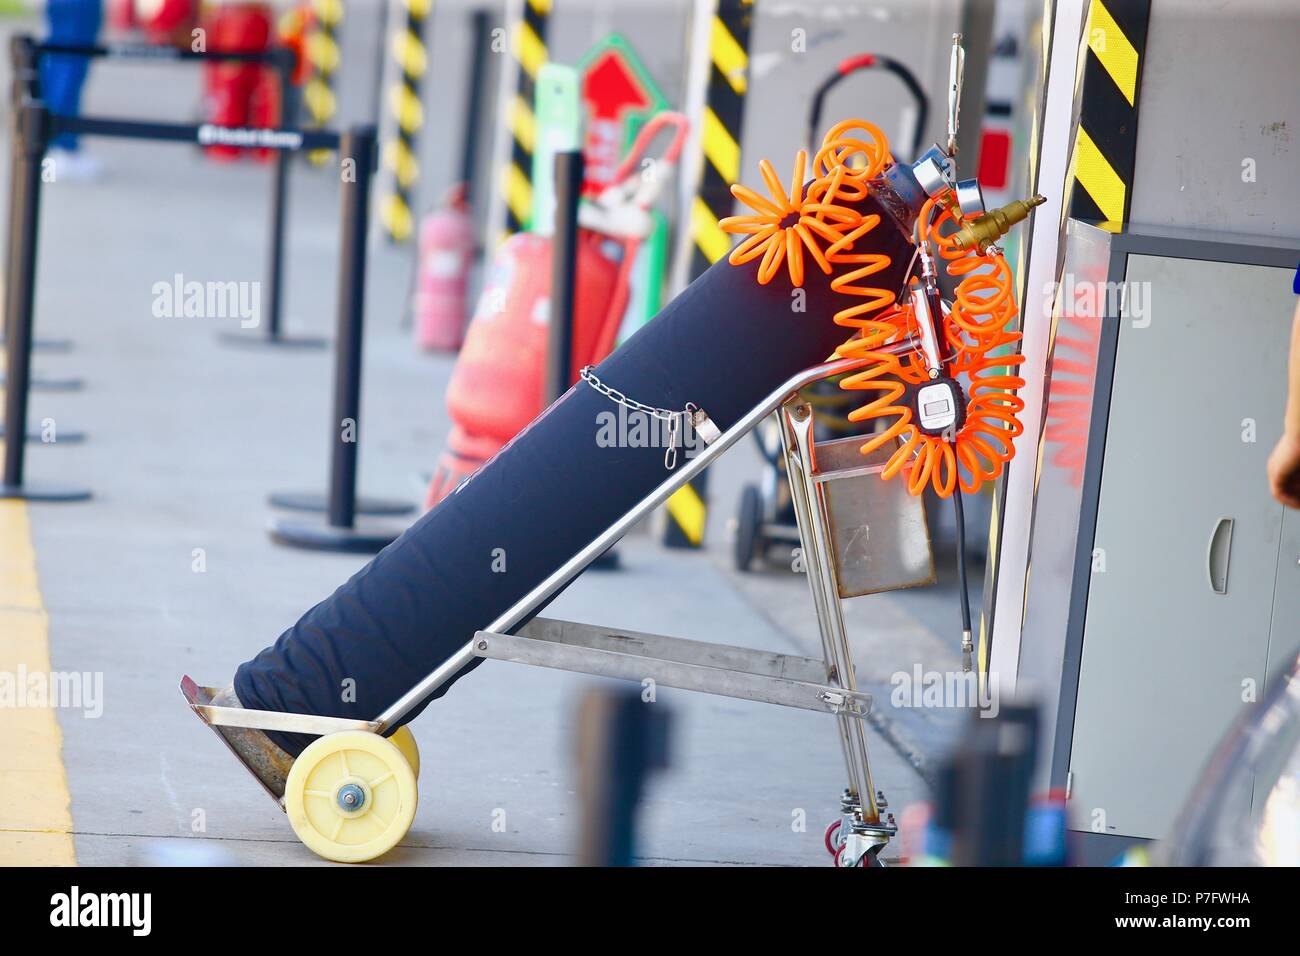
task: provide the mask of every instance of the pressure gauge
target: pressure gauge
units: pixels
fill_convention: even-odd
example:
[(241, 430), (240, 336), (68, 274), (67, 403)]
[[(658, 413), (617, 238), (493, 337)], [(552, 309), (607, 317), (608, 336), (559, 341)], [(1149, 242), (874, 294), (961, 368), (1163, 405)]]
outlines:
[(965, 397), (959, 384), (954, 380), (945, 376), (940, 376), (922, 384), (912, 386), (910, 398), (917, 426), (923, 433), (933, 436), (952, 436), (965, 422)]
[(986, 208), (980, 187), (976, 179), (968, 179), (957, 182), (955, 192), (958, 203), (962, 216), (966, 218), (978, 218), (986, 212)]

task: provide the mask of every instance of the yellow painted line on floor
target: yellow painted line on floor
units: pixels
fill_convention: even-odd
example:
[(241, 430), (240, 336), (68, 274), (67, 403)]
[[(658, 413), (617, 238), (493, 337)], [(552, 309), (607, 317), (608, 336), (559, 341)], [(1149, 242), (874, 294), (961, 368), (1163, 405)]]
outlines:
[(0, 501), (0, 683), (0, 726), (0, 792), (6, 796), (0, 802), (0, 865), (72, 866), (76, 863), (66, 772), (61, 758), (62, 736), (52, 707), (22, 707), (24, 688), (15, 685), (21, 674), (47, 676), (51, 671), (48, 638), (48, 618), (41, 599), (26, 503), (18, 501)]

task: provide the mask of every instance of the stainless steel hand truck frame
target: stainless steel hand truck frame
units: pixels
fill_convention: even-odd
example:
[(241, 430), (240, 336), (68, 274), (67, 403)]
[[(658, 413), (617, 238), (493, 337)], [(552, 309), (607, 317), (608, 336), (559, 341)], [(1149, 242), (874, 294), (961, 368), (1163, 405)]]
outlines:
[[(861, 437), (814, 443), (812, 410), (798, 391), (817, 381), (867, 367), (865, 359), (840, 359), (800, 372), (677, 469), (647, 496), (372, 721), (250, 710), (212, 705), (214, 691), (185, 678), (181, 690), (194, 711), (208, 724), (317, 735), (359, 730), (382, 734), (475, 658), (504, 660), (819, 711), (835, 716), (849, 782), (841, 797), (841, 816), (827, 829), (826, 844), (840, 866), (879, 866), (881, 852), (898, 829), (871, 772), (864, 720), (872, 703), (870, 695), (859, 691), (841, 605), (841, 598), (934, 582), (934, 572), (923, 504), (906, 492), (904, 480), (882, 482), (878, 476), (888, 454), (860, 455)], [(537, 617), (522, 627), (518, 625), (675, 492), (774, 412), (778, 416), (805, 564), (822, 641), (822, 660)], [(915, 346), (909, 338), (892, 347), (899, 352)]]

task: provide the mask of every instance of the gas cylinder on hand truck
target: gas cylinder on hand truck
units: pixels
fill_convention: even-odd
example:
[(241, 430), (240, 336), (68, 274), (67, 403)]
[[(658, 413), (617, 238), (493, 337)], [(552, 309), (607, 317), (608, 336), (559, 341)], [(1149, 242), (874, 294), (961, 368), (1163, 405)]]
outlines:
[(466, 186), (462, 182), (450, 189), (440, 205), (423, 218), (419, 234), (418, 274), (413, 306), (415, 344), (423, 350), (456, 352), (461, 346), (465, 336), (469, 275), (476, 247), (474, 227), (466, 194)]

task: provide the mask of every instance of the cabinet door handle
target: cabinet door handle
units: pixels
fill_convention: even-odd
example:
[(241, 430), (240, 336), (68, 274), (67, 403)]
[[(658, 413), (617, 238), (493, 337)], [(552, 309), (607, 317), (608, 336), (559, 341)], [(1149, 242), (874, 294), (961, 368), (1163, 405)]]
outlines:
[(1207, 574), (1210, 586), (1216, 594), (1226, 594), (1234, 519), (1226, 517), (1219, 519), (1211, 535), (1207, 551)]

